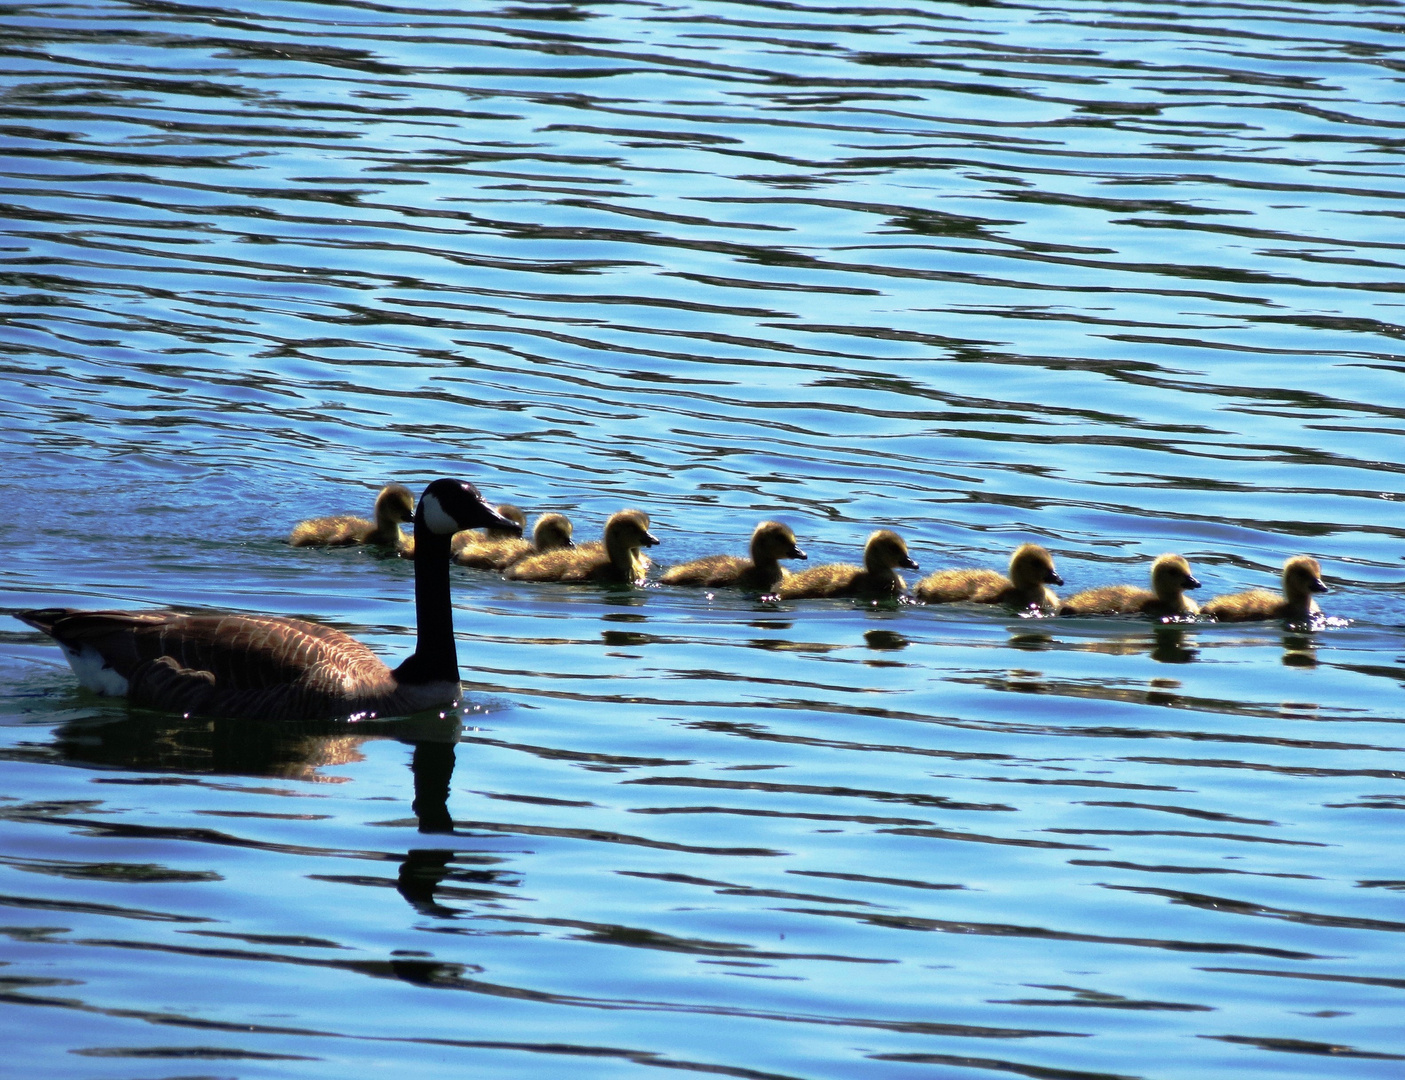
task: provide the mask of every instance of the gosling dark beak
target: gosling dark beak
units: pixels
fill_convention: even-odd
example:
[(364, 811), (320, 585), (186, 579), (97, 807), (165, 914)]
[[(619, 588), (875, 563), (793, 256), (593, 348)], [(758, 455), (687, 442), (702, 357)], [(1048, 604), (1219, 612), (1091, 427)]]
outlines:
[(1051, 569), (1048, 573), (1045, 579), (1047, 583), (1063, 586), (1064, 584), (1064, 579), (1055, 571)]
[(792, 548), (789, 557), (794, 559), (807, 560), (807, 554), (797, 546)]
[(643, 544), (646, 546), (654, 546), (660, 543), (659, 539), (652, 534), (651, 532), (645, 531), (643, 535)]
[(1311, 588), (1314, 593), (1327, 593), (1332, 590), (1323, 582), (1321, 578), (1314, 578)]
[(909, 556), (899, 565), (914, 570), (919, 570), (920, 566), (918, 562)]
[(1186, 575), (1184, 581), (1184, 588), (1187, 590), (1193, 590), (1201, 587), (1201, 581), (1190, 575)]

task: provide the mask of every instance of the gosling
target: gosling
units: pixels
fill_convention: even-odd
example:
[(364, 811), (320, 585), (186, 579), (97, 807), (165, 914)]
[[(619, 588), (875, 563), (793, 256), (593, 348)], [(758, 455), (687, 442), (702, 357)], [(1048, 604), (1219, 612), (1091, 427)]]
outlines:
[(1064, 584), (1047, 549), (1035, 544), (1024, 544), (1015, 551), (1010, 561), (1008, 577), (992, 570), (976, 569), (938, 571), (921, 580), (915, 588), (916, 598), (927, 603), (970, 602), (1005, 606), (1021, 610), (1034, 609), (1051, 614), (1059, 609), (1058, 597), (1046, 584)]
[(750, 539), (750, 559), (727, 555), (709, 556), (672, 567), (660, 578), (664, 585), (700, 587), (736, 587), (747, 593), (772, 595), (789, 573), (779, 564), (781, 559), (807, 559), (806, 554), (798, 547), (792, 530), (786, 525), (772, 521), (764, 521), (757, 526)]
[(345, 546), (365, 544), (400, 548), (406, 544), (399, 523), (412, 521), (414, 517), (414, 500), (410, 491), (401, 484), (393, 483), (381, 488), (374, 505), (374, 521), (348, 515), (334, 516), (305, 520), (294, 527), (288, 541), (291, 546)]
[(576, 546), (531, 554), (506, 568), (505, 576), (510, 580), (539, 581), (624, 583), (638, 585), (645, 583), (650, 560), (639, 549), (658, 544), (659, 540), (650, 532), (650, 518), (640, 510), (623, 510), (611, 516), (604, 527), (603, 540)]
[(1203, 613), (1220, 621), (1233, 622), (1264, 620), (1310, 621), (1322, 613), (1312, 594), (1331, 591), (1322, 579), (1320, 565), (1316, 559), (1304, 555), (1290, 558), (1285, 562), (1282, 574), (1282, 595), (1261, 589), (1217, 597), (1204, 605)]
[[(454, 534), (452, 560), (460, 565), (474, 568), (502, 571), (522, 559), (535, 554), (574, 547), (572, 523), (563, 514), (549, 513), (539, 517), (534, 527), (531, 540), (484, 537), (483, 533), (491, 533), (498, 530), (467, 530)], [(505, 517), (509, 517), (500, 506), (499, 511)]]
[(919, 569), (918, 563), (910, 557), (905, 543), (898, 534), (890, 530), (879, 530), (870, 535), (865, 545), (863, 567), (842, 563), (822, 565), (784, 576), (776, 590), (776, 595), (782, 600), (830, 597), (888, 598), (900, 595), (907, 588), (904, 580), (896, 572), (897, 568)]
[(1200, 611), (1194, 600), (1184, 595), (1185, 591), (1200, 588), (1201, 584), (1192, 574), (1186, 560), (1178, 554), (1164, 554), (1156, 559), (1151, 568), (1152, 591), (1129, 585), (1112, 585), (1087, 590), (1074, 595), (1059, 608), (1060, 615), (1109, 614), (1142, 614), (1158, 618), (1194, 616)]

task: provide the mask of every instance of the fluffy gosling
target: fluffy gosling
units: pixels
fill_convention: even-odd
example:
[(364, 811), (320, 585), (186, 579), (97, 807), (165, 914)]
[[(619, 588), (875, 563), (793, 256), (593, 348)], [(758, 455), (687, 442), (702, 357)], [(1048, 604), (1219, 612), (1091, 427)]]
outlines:
[(798, 599), (828, 597), (853, 597), (876, 598), (896, 597), (905, 590), (905, 582), (896, 572), (897, 568), (919, 569), (918, 563), (910, 557), (905, 543), (898, 534), (890, 530), (879, 530), (871, 534), (864, 547), (864, 566), (841, 563), (823, 565), (786, 575), (779, 584), (775, 594), (781, 599)]
[(331, 516), (302, 521), (293, 528), (288, 541), (291, 546), (346, 546), (360, 544), (400, 547), (405, 542), (399, 527), (401, 523), (412, 521), (414, 516), (414, 497), (402, 484), (393, 483), (381, 488), (374, 505), (374, 521), (350, 515)]
[(995, 571), (979, 569), (938, 571), (921, 580), (915, 588), (916, 598), (927, 603), (970, 602), (1005, 606), (1021, 610), (1033, 608), (1051, 614), (1059, 609), (1058, 597), (1046, 584), (1064, 584), (1047, 549), (1035, 544), (1024, 544), (1015, 551), (1010, 561), (1008, 577)]
[(659, 540), (651, 533), (649, 516), (641, 510), (623, 510), (611, 516), (604, 528), (602, 541), (532, 554), (508, 566), (504, 575), (511, 580), (538, 581), (627, 583), (635, 585), (644, 584), (650, 560), (639, 549), (658, 544)]
[(745, 592), (764, 595), (773, 594), (788, 573), (780, 564), (781, 559), (807, 559), (806, 554), (798, 547), (792, 530), (786, 525), (772, 521), (765, 521), (756, 526), (750, 541), (750, 559), (727, 555), (708, 556), (672, 567), (660, 578), (664, 585), (699, 587), (737, 587)]
[(572, 523), (563, 514), (549, 513), (539, 517), (534, 527), (531, 540), (516, 538), (493, 538), (479, 533), (491, 533), (498, 530), (478, 530), (458, 532), (453, 539), (452, 558), (454, 562), (467, 567), (502, 571), (522, 559), (535, 554), (574, 547)]
[(1200, 588), (1201, 584), (1193, 575), (1186, 560), (1178, 554), (1164, 554), (1157, 558), (1151, 568), (1152, 591), (1129, 585), (1110, 585), (1083, 591), (1070, 598), (1059, 609), (1060, 615), (1111, 614), (1142, 614), (1159, 618), (1197, 615), (1200, 609), (1195, 601), (1185, 595), (1185, 591)]
[(1309, 621), (1322, 613), (1312, 594), (1330, 592), (1329, 587), (1322, 581), (1319, 561), (1308, 556), (1295, 556), (1285, 562), (1282, 574), (1282, 595), (1261, 589), (1217, 597), (1207, 603), (1202, 610), (1204, 614), (1220, 621), (1232, 622), (1266, 620)]

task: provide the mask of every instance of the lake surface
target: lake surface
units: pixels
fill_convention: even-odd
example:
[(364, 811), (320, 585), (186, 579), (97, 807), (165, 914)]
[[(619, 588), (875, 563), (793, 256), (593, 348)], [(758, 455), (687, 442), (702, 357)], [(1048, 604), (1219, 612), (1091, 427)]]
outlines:
[[(1049, 3), (531, 2), (491, 4), (77, 2), (0, 8), (0, 426), (6, 508), (0, 519), (0, 1072), (61, 1078), (500, 1077), (982, 1078), (1398, 1077), (1405, 1073), (1405, 707), (1405, 5), (1398, 3)], [(48, 605), (217, 608), (312, 616), (356, 633), (393, 662), (413, 649), (412, 567), (359, 550), (290, 549), (284, 538), (301, 517), (367, 510), (380, 484), (470, 478), (493, 500), (570, 514), (582, 539), (625, 505), (651, 513), (660, 565), (743, 547), (759, 519), (791, 523), (811, 563), (854, 559), (873, 528), (896, 528), (924, 569), (1002, 565), (1019, 542), (1045, 543), (1071, 591), (1145, 577), (1154, 555), (1183, 552), (1210, 595), (1275, 584), (1284, 558), (1306, 552), (1323, 561), (1331, 626), (1156, 624), (1134, 618), (1029, 619), (968, 606), (754, 601), (726, 592), (529, 585), (459, 568), (453, 583), (466, 702), (444, 718), (276, 729), (147, 713), (80, 691), (57, 649), (7, 613)]]

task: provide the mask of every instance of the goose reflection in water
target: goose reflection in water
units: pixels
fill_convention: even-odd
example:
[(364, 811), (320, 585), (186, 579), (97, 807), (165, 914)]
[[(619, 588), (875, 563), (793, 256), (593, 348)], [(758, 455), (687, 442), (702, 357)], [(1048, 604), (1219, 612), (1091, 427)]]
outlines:
[[(362, 761), (361, 745), (373, 739), (394, 739), (412, 746), (413, 810), (420, 834), (452, 834), (455, 828), (447, 805), (462, 722), (456, 714), (382, 722), (275, 724), (254, 721), (181, 717), (155, 713), (140, 713), (116, 720), (79, 720), (62, 725), (54, 731), (53, 748), (65, 761), (144, 773), (260, 776), (308, 782), (338, 782), (341, 778), (322, 775), (323, 768)], [(433, 895), (445, 877), (485, 884), (498, 883), (496, 871), (468, 871), (450, 865), (458, 853), (450, 849), (411, 849), (402, 861), (396, 883), (397, 891), (419, 913), (452, 918), (460, 913), (438, 903)]]
[(60, 725), (54, 732), (54, 747), (64, 760), (142, 772), (259, 776), (311, 782), (340, 782), (340, 778), (322, 775), (323, 768), (362, 761), (361, 746), (369, 740), (390, 738), (417, 746), (428, 743), (453, 745), (463, 727), (456, 713), (395, 721), (274, 723), (245, 720), (174, 716), (157, 712), (136, 711), (122, 719), (79, 720)]

